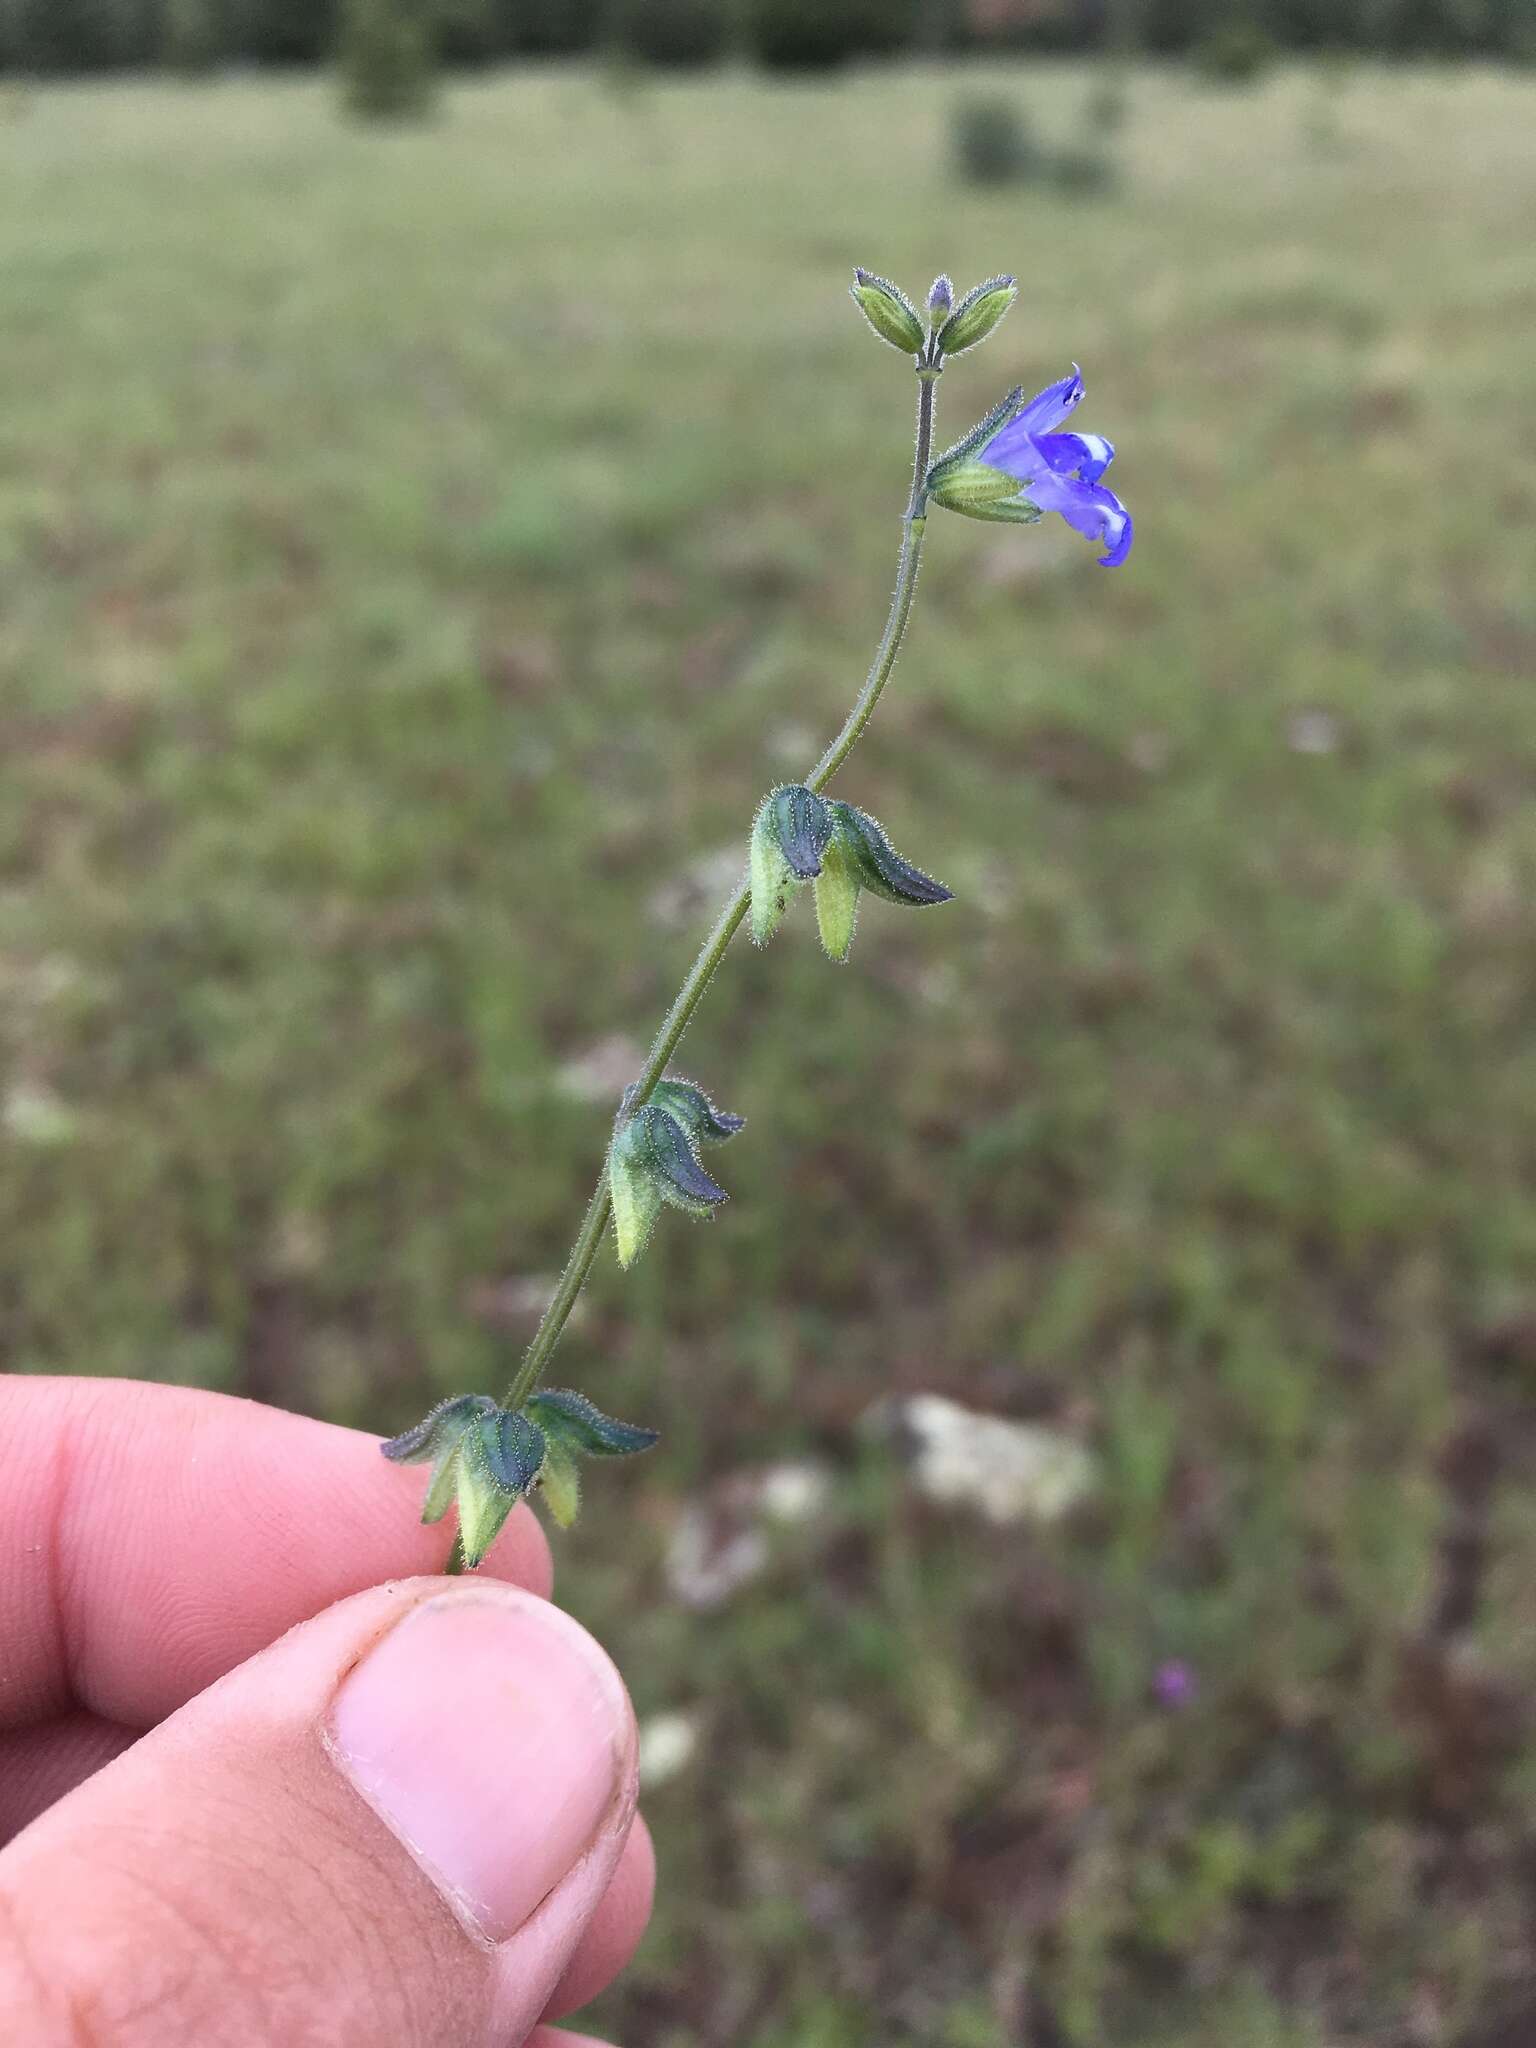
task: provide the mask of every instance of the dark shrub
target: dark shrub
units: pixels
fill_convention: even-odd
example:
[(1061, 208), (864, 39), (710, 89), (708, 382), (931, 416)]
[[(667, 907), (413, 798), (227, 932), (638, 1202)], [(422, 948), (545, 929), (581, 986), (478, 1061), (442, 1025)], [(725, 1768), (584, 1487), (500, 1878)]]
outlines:
[(987, 94), (969, 96), (958, 101), (950, 114), (951, 143), (955, 167), (964, 182), (979, 185), (999, 185), (1023, 181), (1038, 176), (1043, 168), (1041, 153), (1023, 113), (1011, 97)]
[(565, 55), (589, 51), (597, 45), (605, 25), (607, 0), (493, 0), (500, 27), (499, 41), (504, 48), (519, 55)]
[(613, 16), (613, 35), (620, 48), (640, 61), (663, 66), (684, 67), (703, 66), (717, 61), (726, 53), (732, 21), (726, 0), (621, 0)]
[(429, 107), (435, 84), (434, 43), (436, 25), (434, 0), (344, 0), (338, 53), (346, 104), (353, 113), (366, 119), (397, 120), (420, 117)]
[(240, 53), (262, 63), (277, 65), (309, 64), (327, 59), (335, 47), (338, 24), (337, 0), (245, 0), (236, 15), (243, 22)]
[(748, 46), (761, 64), (774, 69), (830, 69), (858, 56), (902, 48), (910, 43), (917, 23), (913, 0), (745, 0), (744, 21)]
[(186, 76), (199, 76), (213, 69), (227, 53), (226, 26), (219, 0), (165, 0), (161, 52), (163, 60), (168, 67)]
[(1194, 47), (1193, 60), (1198, 73), (1212, 84), (1243, 85), (1255, 82), (1273, 64), (1277, 49), (1270, 38), (1259, 26), (1233, 23), (1212, 31)]

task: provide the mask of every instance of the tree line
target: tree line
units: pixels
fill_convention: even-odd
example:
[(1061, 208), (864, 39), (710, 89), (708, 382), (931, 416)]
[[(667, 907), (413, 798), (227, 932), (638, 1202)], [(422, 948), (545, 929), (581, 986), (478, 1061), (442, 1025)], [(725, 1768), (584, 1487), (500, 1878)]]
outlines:
[(662, 65), (695, 65), (741, 56), (774, 67), (822, 65), (914, 47), (935, 51), (986, 48), (1080, 50), (1120, 43), (1176, 55), (1236, 29), (1287, 49), (1352, 49), (1387, 55), (1536, 56), (1536, 0), (0, 0), (0, 69), (65, 74), (172, 64), (302, 66), (329, 61), (352, 16), (374, 10), (427, 39), (444, 61), (469, 64), (604, 51)]

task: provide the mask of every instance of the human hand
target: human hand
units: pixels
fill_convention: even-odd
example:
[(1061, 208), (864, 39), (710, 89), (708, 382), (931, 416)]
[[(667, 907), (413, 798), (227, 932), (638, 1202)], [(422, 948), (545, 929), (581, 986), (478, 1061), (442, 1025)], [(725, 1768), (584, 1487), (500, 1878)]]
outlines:
[(634, 1721), (619, 1676), (592, 1638), (548, 1601), (551, 1558), (534, 1515), (519, 1506), (484, 1571), (469, 1581), (436, 1578), (443, 1537), (412, 1522), (413, 1476), (381, 1460), (374, 1438), (224, 1397), (131, 1382), (20, 1378), (0, 1385), (0, 2042), (37, 2048), (582, 2048), (582, 2038), (543, 2025), (592, 1998), (629, 1960), (649, 1912), (654, 1870), (649, 1838), (637, 1817)]

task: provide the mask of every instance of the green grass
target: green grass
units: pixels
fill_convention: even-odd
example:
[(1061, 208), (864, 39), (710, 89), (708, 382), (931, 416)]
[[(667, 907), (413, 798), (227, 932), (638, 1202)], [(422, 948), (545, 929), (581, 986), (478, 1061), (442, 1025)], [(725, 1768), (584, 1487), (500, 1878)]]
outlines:
[[(0, 216), (0, 1012), (8, 1141), (0, 1158), (0, 1331), (8, 1369), (150, 1374), (242, 1390), (386, 1431), (444, 1391), (503, 1385), (527, 1323), (503, 1284), (557, 1267), (601, 1155), (607, 1113), (561, 1090), (559, 1068), (611, 1032), (648, 1038), (713, 908), (656, 909), (691, 864), (740, 839), (761, 790), (808, 767), (851, 696), (884, 615), (908, 454), (910, 376), (864, 332), (843, 291), (855, 260), (909, 283), (1017, 269), (1023, 298), (998, 339), (943, 378), (941, 440), (1016, 379), (1042, 384), (1079, 359), (1142, 538), (1113, 576), (1058, 525), (1017, 533), (936, 516), (910, 645), (872, 733), (839, 785), (959, 895), (943, 914), (868, 908), (847, 970), (820, 961), (804, 904), (766, 954), (733, 950), (681, 1063), (751, 1125), (720, 1163), (735, 1200), (707, 1230), (670, 1217), (630, 1280), (607, 1259), (558, 1372), (666, 1437), (632, 1472), (599, 1475), (561, 1561), (563, 1594), (621, 1654), (642, 1711), (697, 1709), (703, 1753), (651, 1802), (666, 1874), (654, 1938), (592, 2024), (646, 2048), (993, 2048), (1495, 2048), (1532, 2025), (1536, 1647), (1536, 983), (1536, 637), (1533, 83), (1486, 72), (1359, 74), (1325, 134), (1303, 74), (1228, 97), (1167, 76), (1137, 77), (1114, 197), (959, 190), (945, 171), (946, 117), (964, 74), (872, 73), (833, 88), (708, 79), (611, 96), (592, 75), (554, 70), (454, 89), (437, 124), (398, 135), (347, 130), (319, 85), (51, 90), (6, 102)], [(1099, 1503), (1065, 1532), (1007, 1532), (916, 1504), (856, 1420), (886, 1390), (927, 1388), (1078, 1429), (1104, 1461)], [(737, 1469), (812, 1450), (841, 1475), (836, 1507), (720, 1613), (690, 1614), (667, 1594), (661, 1558), (680, 1506)], [(1013, 80), (1044, 133), (1064, 137), (1086, 77), (1037, 67)], [(1162, 1713), (1148, 1679), (1173, 1654), (1198, 1668), (1198, 1704)]]

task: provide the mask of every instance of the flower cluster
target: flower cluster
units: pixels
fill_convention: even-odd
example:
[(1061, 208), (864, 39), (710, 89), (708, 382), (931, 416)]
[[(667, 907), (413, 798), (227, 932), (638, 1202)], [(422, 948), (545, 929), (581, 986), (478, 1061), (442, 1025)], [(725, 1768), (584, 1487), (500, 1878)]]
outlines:
[(952, 892), (897, 853), (877, 820), (849, 803), (827, 800), (802, 785), (784, 785), (771, 792), (758, 811), (751, 840), (750, 867), (752, 937), (759, 946), (767, 942), (783, 918), (795, 890), (812, 880), (822, 946), (831, 959), (845, 961), (852, 946), (859, 894), (864, 890), (897, 904), (921, 908), (951, 900)]
[(421, 1519), (429, 1525), (442, 1519), (451, 1503), (457, 1505), (459, 1541), (466, 1567), (478, 1565), (518, 1501), (539, 1486), (557, 1523), (569, 1527), (579, 1507), (579, 1458), (627, 1456), (647, 1449), (658, 1439), (655, 1431), (620, 1423), (602, 1414), (585, 1396), (567, 1390), (547, 1389), (533, 1394), (516, 1413), (481, 1395), (458, 1396), (442, 1402), (416, 1427), (382, 1444), (383, 1455), (395, 1463), (429, 1463), (432, 1468)]

